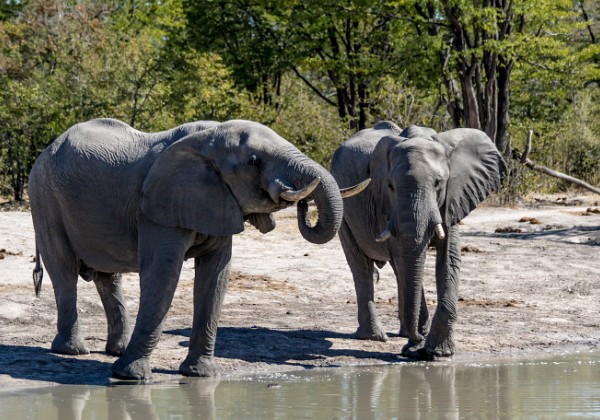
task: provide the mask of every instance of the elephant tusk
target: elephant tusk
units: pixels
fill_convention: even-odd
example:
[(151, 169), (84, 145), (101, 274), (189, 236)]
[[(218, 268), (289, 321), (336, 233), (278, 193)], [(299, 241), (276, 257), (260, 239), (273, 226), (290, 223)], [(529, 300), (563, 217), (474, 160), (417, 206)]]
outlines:
[(376, 242), (383, 242), (387, 240), (392, 236), (390, 230), (388, 229), (386, 229), (378, 235), (375, 239)]
[(441, 224), (436, 224), (434, 228), (437, 235), (439, 239), (445, 239), (445, 233), (443, 228)]
[(358, 194), (364, 190), (369, 184), (371, 180), (371, 178), (369, 178), (351, 187), (340, 189), (340, 193), (343, 199), (344, 198), (348, 198)]
[(280, 197), (287, 201), (293, 202), (297, 202), (303, 200), (312, 193), (317, 186), (321, 180), (321, 178), (317, 177), (307, 186), (300, 190), (287, 190), (280, 193)]

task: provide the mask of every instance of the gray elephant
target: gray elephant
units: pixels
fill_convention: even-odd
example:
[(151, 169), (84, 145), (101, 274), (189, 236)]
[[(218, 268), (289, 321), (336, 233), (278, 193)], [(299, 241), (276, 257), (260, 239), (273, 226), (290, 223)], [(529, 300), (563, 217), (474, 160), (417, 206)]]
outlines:
[[(339, 234), (346, 258), (352, 272), (357, 296), (359, 326), (356, 334), (357, 338), (385, 341), (387, 337), (377, 318), (374, 302), (374, 280), (378, 275), (374, 264), (380, 268), (389, 261), (398, 280), (398, 316), (400, 320), (400, 335), (409, 339), (402, 352), (405, 357), (430, 359), (434, 356), (449, 356), (454, 353), (453, 328), (457, 315), (458, 284), (461, 253), (458, 223), (491, 193), (499, 189), (505, 168), (505, 162), (493, 143), (482, 131), (471, 129), (456, 129), (438, 134), (430, 128), (411, 126), (403, 131), (392, 122), (380, 122), (374, 128), (360, 131), (337, 149), (332, 160), (332, 174), (341, 187), (368, 177), (373, 179), (363, 194), (344, 200), (344, 215)], [(436, 271), (437, 307), (431, 323), (424, 296), (423, 281), (424, 264), (427, 249), (432, 244), (436, 249)]]
[[(113, 119), (98, 119), (72, 126), (48, 147), (35, 162), (28, 182), (36, 245), (53, 284), (58, 312), (57, 334), (52, 344), (52, 351), (67, 354), (89, 353), (79, 332), (76, 302), (78, 276), (95, 283), (106, 313), (108, 326), (107, 353), (120, 356), (113, 366), (113, 375), (122, 378), (144, 379), (151, 375), (149, 357), (158, 342), (163, 322), (172, 300), (184, 259), (195, 258), (194, 315), (188, 355), (179, 368), (182, 375), (211, 376), (217, 373), (213, 355), (220, 310), (228, 280), (233, 235), (243, 231), (245, 219), (265, 234), (276, 226), (271, 213), (297, 203), (298, 222), (302, 237), (313, 243), (325, 243), (335, 236), (342, 219), (342, 198), (336, 182), (328, 172), (270, 129), (258, 123), (236, 120), (220, 123), (210, 121), (191, 123), (160, 133), (143, 133)], [(141, 292), (139, 310), (133, 332), (123, 295), (120, 272), (139, 272)], [(314, 226), (307, 224), (307, 202), (314, 198), (318, 212), (318, 221)], [(42, 284), (39, 258), (33, 274), (37, 292)]]

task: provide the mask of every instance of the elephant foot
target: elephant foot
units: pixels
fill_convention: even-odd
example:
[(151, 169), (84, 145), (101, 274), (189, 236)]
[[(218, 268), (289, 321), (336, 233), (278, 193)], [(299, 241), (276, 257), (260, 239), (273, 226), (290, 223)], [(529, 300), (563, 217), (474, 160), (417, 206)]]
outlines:
[(359, 327), (355, 333), (355, 338), (363, 340), (368, 340), (385, 342), (388, 341), (388, 337), (386, 333), (379, 327), (369, 328), (365, 328)]
[(437, 357), (449, 357), (453, 355), (455, 348), (454, 341), (450, 335), (441, 340), (437, 340), (434, 336), (431, 335), (427, 337), (427, 342), (425, 347), (427, 352), (431, 355)]
[(122, 333), (109, 333), (105, 350), (109, 355), (117, 356), (121, 356), (124, 352), (130, 340), (131, 336), (131, 328), (127, 325), (125, 325)]
[(416, 342), (410, 338), (407, 343), (402, 349), (401, 353), (403, 357), (420, 360), (432, 360), (431, 356), (427, 352), (425, 349), (425, 340), (421, 340), (420, 342)]
[(90, 352), (85, 344), (83, 339), (78, 335), (72, 335), (66, 336), (58, 334), (54, 339), (51, 346), (51, 351), (55, 353), (70, 355), (78, 355), (89, 354)]
[(117, 356), (121, 356), (124, 352), (127, 346), (129, 341), (129, 336), (125, 339), (113, 339), (109, 338), (106, 345), (105, 350), (109, 355)]
[(181, 364), (179, 368), (180, 373), (185, 376), (200, 377), (214, 377), (219, 376), (219, 372), (218, 367), (213, 357), (209, 357), (191, 358), (187, 357)]
[[(427, 322), (423, 325), (419, 325), (419, 334), (420, 334), (424, 337), (426, 337), (429, 332), (429, 322)], [(410, 338), (406, 329), (403, 324), (402, 326), (401, 324), (399, 333), (397, 334), (401, 337), (408, 338)]]
[(112, 371), (113, 376), (120, 379), (131, 379), (141, 381), (147, 380), (151, 378), (152, 374), (148, 358), (144, 357), (133, 360), (124, 356), (122, 356), (113, 364)]

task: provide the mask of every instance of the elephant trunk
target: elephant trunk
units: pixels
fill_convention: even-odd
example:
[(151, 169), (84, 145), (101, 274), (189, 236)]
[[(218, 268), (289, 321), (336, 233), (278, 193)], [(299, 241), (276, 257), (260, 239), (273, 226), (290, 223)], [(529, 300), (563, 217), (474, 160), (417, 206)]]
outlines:
[[(320, 182), (309, 196), (297, 203), (297, 216), (299, 229), (303, 237), (311, 243), (320, 244), (326, 243), (335, 236), (341, 224), (343, 213), (343, 204), (341, 195), (338, 186), (336, 182), (329, 172), (319, 165), (306, 158), (299, 164), (296, 160), (296, 164), (289, 172), (288, 178), (298, 189), (310, 184), (315, 178), (320, 178)], [(317, 221), (313, 226), (309, 219), (308, 203), (310, 199), (314, 200), (317, 210)]]
[[(431, 238), (434, 233), (439, 236), (445, 236), (441, 225), (442, 219), (434, 198), (421, 197), (416, 201), (414, 195), (411, 200), (415, 204), (407, 208), (400, 210), (396, 219), (396, 223), (393, 227), (399, 240), (400, 248), (398, 252), (399, 271), (404, 287), (404, 324), (408, 337), (416, 342), (422, 341), (423, 337), (419, 332), (419, 319), (421, 307), (423, 276), (427, 249)], [(404, 197), (405, 201), (411, 197)]]
[(419, 326), (421, 305), (423, 276), (427, 246), (421, 246), (411, 249), (403, 249), (399, 257), (400, 268), (399, 272), (399, 276), (404, 286), (404, 305), (403, 326), (408, 337), (416, 343), (421, 342), (424, 338), (419, 332)]

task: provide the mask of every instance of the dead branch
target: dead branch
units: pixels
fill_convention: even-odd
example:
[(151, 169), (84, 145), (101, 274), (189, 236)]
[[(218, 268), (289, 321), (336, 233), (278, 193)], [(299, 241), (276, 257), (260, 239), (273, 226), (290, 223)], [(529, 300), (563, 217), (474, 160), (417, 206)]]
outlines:
[(530, 169), (546, 174), (577, 185), (587, 189), (597, 194), (600, 194), (600, 189), (593, 186), (581, 180), (576, 178), (535, 163), (528, 158), (531, 151), (532, 145), (533, 130), (529, 130), (525, 150), (518, 160)]
[(525, 149), (520, 159), (521, 164), (525, 164), (528, 159), (532, 146), (532, 142), (533, 130), (529, 130), (528, 133), (526, 145)]

